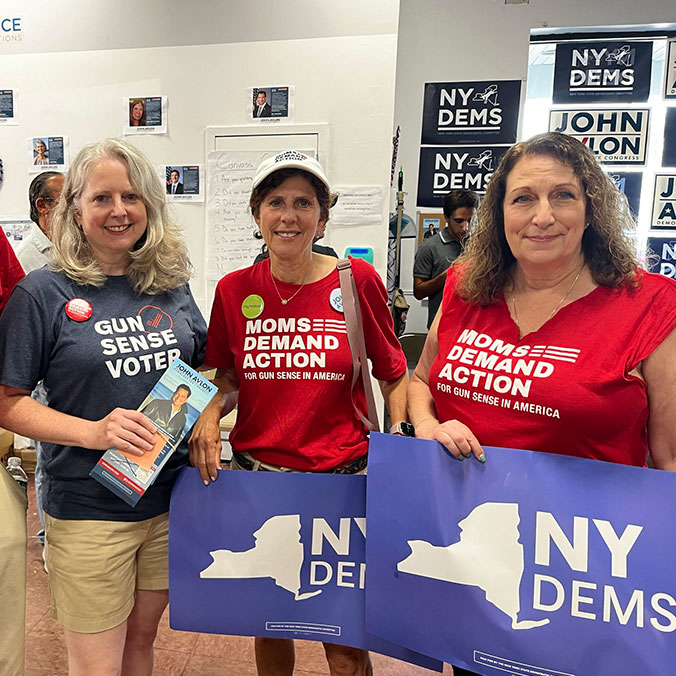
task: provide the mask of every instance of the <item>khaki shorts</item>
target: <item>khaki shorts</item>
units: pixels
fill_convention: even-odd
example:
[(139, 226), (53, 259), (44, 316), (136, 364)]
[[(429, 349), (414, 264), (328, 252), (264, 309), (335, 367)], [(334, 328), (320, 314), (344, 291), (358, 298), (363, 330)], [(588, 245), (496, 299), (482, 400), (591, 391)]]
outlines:
[(82, 633), (97, 633), (117, 626), (127, 619), (134, 605), (136, 590), (168, 590), (168, 513), (144, 521), (128, 522), (56, 519), (45, 513), (46, 537), (45, 553), (49, 576), (52, 616), (69, 630)]

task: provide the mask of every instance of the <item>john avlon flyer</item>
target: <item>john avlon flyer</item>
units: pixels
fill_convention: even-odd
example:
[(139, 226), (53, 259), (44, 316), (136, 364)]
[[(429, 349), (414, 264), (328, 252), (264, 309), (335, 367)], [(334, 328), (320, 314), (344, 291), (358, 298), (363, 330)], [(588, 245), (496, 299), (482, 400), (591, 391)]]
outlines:
[(149, 418), (156, 428), (155, 447), (142, 456), (137, 456), (115, 449), (107, 450), (89, 475), (134, 507), (153, 482), (164, 465), (216, 392), (216, 387), (179, 359), (175, 359), (142, 403), (138, 410)]

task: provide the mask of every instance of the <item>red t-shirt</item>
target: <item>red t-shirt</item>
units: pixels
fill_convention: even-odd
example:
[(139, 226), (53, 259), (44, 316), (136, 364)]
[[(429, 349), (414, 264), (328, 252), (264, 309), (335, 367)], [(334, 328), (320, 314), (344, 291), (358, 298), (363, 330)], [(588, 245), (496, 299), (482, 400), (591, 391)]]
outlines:
[(629, 373), (657, 347), (676, 326), (676, 282), (659, 275), (644, 273), (636, 289), (600, 287), (561, 309), (538, 330), (521, 338), (503, 297), (484, 308), (464, 302), (455, 293), (455, 274), (448, 274), (438, 332), (439, 350), (430, 370), (429, 384), (440, 421), (458, 419), (472, 430), (481, 444), (550, 452), (641, 466), (645, 465), (648, 451), (647, 426), (649, 411), (645, 381)]
[[(281, 297), (289, 300), (287, 305), (282, 304), (272, 283), (269, 259), (225, 276), (217, 286), (208, 332), (205, 363), (211, 367), (235, 368), (240, 380), (237, 422), (230, 436), (231, 444), (236, 451), (249, 453), (260, 461), (304, 471), (325, 471), (361, 457), (368, 450), (367, 431), (357, 416), (351, 400), (352, 362), (343, 315), (340, 307), (340, 286), (337, 269), (323, 279), (302, 287), (276, 281)], [(394, 332), (385, 289), (374, 268), (363, 260), (352, 260), (352, 269), (360, 300), (366, 347), (374, 378), (389, 381), (399, 378), (406, 370), (406, 360)], [(355, 388), (355, 402), (365, 414), (366, 407), (361, 378)]]
[(3, 230), (0, 235), (0, 314), (8, 301), (15, 284), (26, 276)]

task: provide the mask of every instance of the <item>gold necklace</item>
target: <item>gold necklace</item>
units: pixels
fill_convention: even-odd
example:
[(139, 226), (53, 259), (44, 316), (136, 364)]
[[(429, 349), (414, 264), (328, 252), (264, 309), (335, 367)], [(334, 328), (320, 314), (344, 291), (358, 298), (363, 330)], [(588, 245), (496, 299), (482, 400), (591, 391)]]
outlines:
[[(543, 325), (551, 319), (570, 295), (578, 280), (584, 267), (584, 264), (579, 270), (569, 289), (557, 304), (548, 316), (543, 323)], [(516, 307), (515, 294), (513, 289), (512, 294), (512, 303), (514, 315), (514, 321), (521, 332), (521, 328), (519, 324), (518, 315)]]
[(282, 298), (282, 297), (276, 284), (275, 279), (271, 271), (270, 270), (270, 275), (275, 289), (281, 303), (284, 305), (288, 304), (302, 289), (305, 286), (306, 282), (303, 282), (297, 290), (293, 294), (293, 295), (286, 299)]

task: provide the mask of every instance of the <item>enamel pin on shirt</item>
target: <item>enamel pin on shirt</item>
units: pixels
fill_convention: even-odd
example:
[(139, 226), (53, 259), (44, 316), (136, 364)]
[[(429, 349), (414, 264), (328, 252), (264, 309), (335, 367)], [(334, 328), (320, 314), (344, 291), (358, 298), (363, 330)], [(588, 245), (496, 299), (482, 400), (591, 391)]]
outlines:
[(89, 320), (93, 313), (92, 305), (87, 300), (80, 298), (73, 298), (66, 304), (65, 309), (66, 315), (71, 319), (78, 322), (83, 322)]

